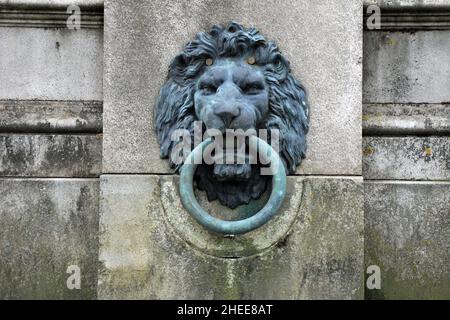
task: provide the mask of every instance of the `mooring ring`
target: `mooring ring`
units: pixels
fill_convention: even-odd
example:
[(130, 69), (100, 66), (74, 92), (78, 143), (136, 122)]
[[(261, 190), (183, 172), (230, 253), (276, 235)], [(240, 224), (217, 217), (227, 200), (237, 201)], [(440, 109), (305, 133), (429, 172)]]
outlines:
[(193, 182), (197, 165), (194, 160), (201, 157), (204, 149), (214, 141), (210, 138), (199, 144), (187, 157), (180, 171), (180, 178), (179, 191), (182, 202), (185, 208), (192, 217), (200, 224), (208, 230), (218, 233), (230, 235), (247, 233), (262, 226), (270, 220), (278, 211), (284, 199), (286, 191), (286, 174), (284, 166), (277, 152), (268, 144), (263, 140), (255, 136), (250, 136), (249, 141), (250, 151), (263, 157), (270, 162), (270, 172), (272, 176), (272, 190), (269, 198), (265, 206), (255, 214), (245, 219), (233, 221), (227, 221), (219, 219), (210, 215), (201, 207), (194, 194)]

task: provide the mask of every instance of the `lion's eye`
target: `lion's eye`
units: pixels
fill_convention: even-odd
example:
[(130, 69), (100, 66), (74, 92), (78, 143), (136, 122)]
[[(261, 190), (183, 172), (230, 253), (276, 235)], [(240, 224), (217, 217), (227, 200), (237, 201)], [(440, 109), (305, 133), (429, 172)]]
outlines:
[(211, 94), (216, 93), (217, 89), (218, 88), (211, 84), (203, 84), (205, 85), (201, 85), (200, 88), (204, 94)]
[(265, 88), (260, 84), (254, 83), (256, 84), (250, 84), (243, 87), (242, 90), (245, 94), (256, 94), (260, 93), (261, 90)]

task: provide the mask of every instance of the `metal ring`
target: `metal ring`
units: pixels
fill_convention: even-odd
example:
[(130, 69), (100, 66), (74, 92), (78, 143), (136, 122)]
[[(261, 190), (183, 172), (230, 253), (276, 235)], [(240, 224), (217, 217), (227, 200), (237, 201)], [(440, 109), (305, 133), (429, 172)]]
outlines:
[(202, 154), (204, 149), (213, 142), (211, 138), (204, 141), (195, 148), (187, 157), (181, 169), (179, 189), (182, 202), (185, 208), (194, 219), (205, 228), (216, 233), (233, 235), (246, 233), (258, 228), (268, 222), (278, 211), (285, 196), (286, 188), (286, 175), (284, 167), (277, 152), (263, 140), (255, 136), (249, 137), (250, 145), (250, 149), (256, 149), (259, 155), (270, 161), (270, 169), (272, 176), (272, 190), (268, 201), (262, 209), (252, 216), (245, 219), (234, 221), (227, 221), (216, 218), (207, 213), (200, 205), (194, 195), (193, 183), (194, 175), (197, 165), (194, 160), (199, 158)]

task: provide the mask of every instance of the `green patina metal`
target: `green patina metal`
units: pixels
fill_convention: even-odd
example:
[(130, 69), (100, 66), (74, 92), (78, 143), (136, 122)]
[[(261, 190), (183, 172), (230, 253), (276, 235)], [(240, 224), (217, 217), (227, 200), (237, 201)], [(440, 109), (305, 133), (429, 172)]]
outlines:
[(183, 205), (193, 218), (208, 230), (222, 234), (241, 234), (249, 232), (260, 227), (269, 221), (278, 211), (283, 201), (286, 191), (286, 172), (277, 152), (274, 151), (271, 146), (261, 139), (253, 135), (250, 139), (250, 146), (254, 146), (261, 157), (266, 157), (270, 162), (270, 170), (272, 174), (272, 190), (268, 201), (264, 207), (255, 214), (245, 219), (234, 221), (227, 221), (216, 218), (207, 213), (200, 205), (195, 196), (193, 184), (195, 171), (197, 166), (194, 162), (208, 145), (214, 142), (211, 138), (204, 141), (195, 148), (187, 157), (181, 169), (179, 190)]

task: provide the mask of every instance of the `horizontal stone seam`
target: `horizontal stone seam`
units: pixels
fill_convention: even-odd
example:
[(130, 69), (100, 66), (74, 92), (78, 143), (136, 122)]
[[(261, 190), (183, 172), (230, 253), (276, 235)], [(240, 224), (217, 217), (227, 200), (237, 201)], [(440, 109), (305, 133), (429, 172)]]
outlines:
[[(180, 174), (172, 173), (114, 173), (104, 172), (99, 176), (177, 176)], [(287, 177), (303, 177), (310, 178), (308, 177), (327, 178), (347, 178), (351, 179), (358, 178), (363, 178), (363, 176), (361, 175), (332, 175), (326, 174), (322, 175), (318, 174), (309, 174), (301, 175), (297, 174), (295, 175), (287, 175)]]
[(372, 184), (379, 183), (396, 183), (396, 182), (404, 184), (443, 184), (445, 185), (450, 184), (450, 179), (436, 180), (431, 180), (419, 179), (415, 180), (407, 179), (367, 179), (363, 178), (364, 183), (374, 183)]
[(362, 175), (358, 174), (291, 174), (286, 176), (290, 177), (288, 176), (297, 177), (321, 177), (328, 178), (343, 177), (347, 177), (351, 178), (360, 177), (362, 178)]
[(55, 135), (78, 136), (91, 136), (102, 135), (104, 131), (100, 130), (100, 131), (95, 128), (82, 130), (66, 129), (45, 130), (40, 128), (36, 128), (20, 127), (12, 129), (5, 129), (4, 127), (0, 127), (0, 135)]
[(386, 106), (436, 106), (450, 105), (450, 102), (442, 102), (438, 103), (434, 102), (363, 102), (362, 104), (365, 108), (369, 107)]
[(103, 127), (102, 129), (95, 127), (96, 128), (91, 128), (79, 130), (68, 128), (55, 129), (49, 130), (45, 128), (25, 126), (18, 126), (13, 128), (6, 126), (0, 126), (0, 134), (3, 135), (54, 135), (77, 136), (92, 136), (103, 135)]
[(413, 33), (417, 31), (445, 31), (450, 30), (450, 25), (448, 26), (434, 27), (428, 26), (430, 27), (420, 26), (405, 26), (401, 27), (385, 26), (381, 26), (381, 29), (377, 29), (369, 30), (365, 25), (364, 28), (364, 32), (387, 32), (408, 33)]
[(416, 130), (400, 129), (402, 128), (396, 129), (385, 129), (363, 128), (363, 137), (376, 137), (395, 138), (410, 137), (431, 138), (435, 137), (436, 138), (444, 138), (450, 136), (450, 130)]
[(103, 133), (78, 132), (59, 133), (51, 132), (4, 132), (0, 131), (0, 136), (80, 136), (97, 137), (99, 140), (102, 139)]
[(368, 101), (363, 99), (362, 103), (363, 107), (374, 105), (374, 106), (378, 105), (383, 106), (394, 105), (411, 106), (430, 105), (430, 106), (437, 105), (450, 105), (450, 101), (434, 102), (428, 102), (424, 101), (418, 102), (398, 102), (392, 101), (388, 102)]
[(0, 181), (3, 180), (20, 180), (41, 181), (58, 180), (74, 180), (78, 181), (82, 180), (93, 181), (99, 181), (99, 177), (40, 177), (32, 176), (34, 177), (18, 176), (0, 176)]
[(47, 176), (43, 175), (43, 176), (38, 175), (28, 176), (6, 176), (0, 175), (0, 180), (3, 179), (20, 179), (24, 180), (37, 179), (50, 179), (48, 180), (55, 179), (99, 179), (100, 175), (96, 174), (98, 175), (84, 176), (69, 176), (71, 175), (65, 176)]
[(48, 99), (44, 100), (40, 99), (0, 99), (0, 104), (13, 103), (54, 103), (81, 104), (91, 104), (89, 103), (96, 104), (103, 104), (103, 100), (66, 100)]

